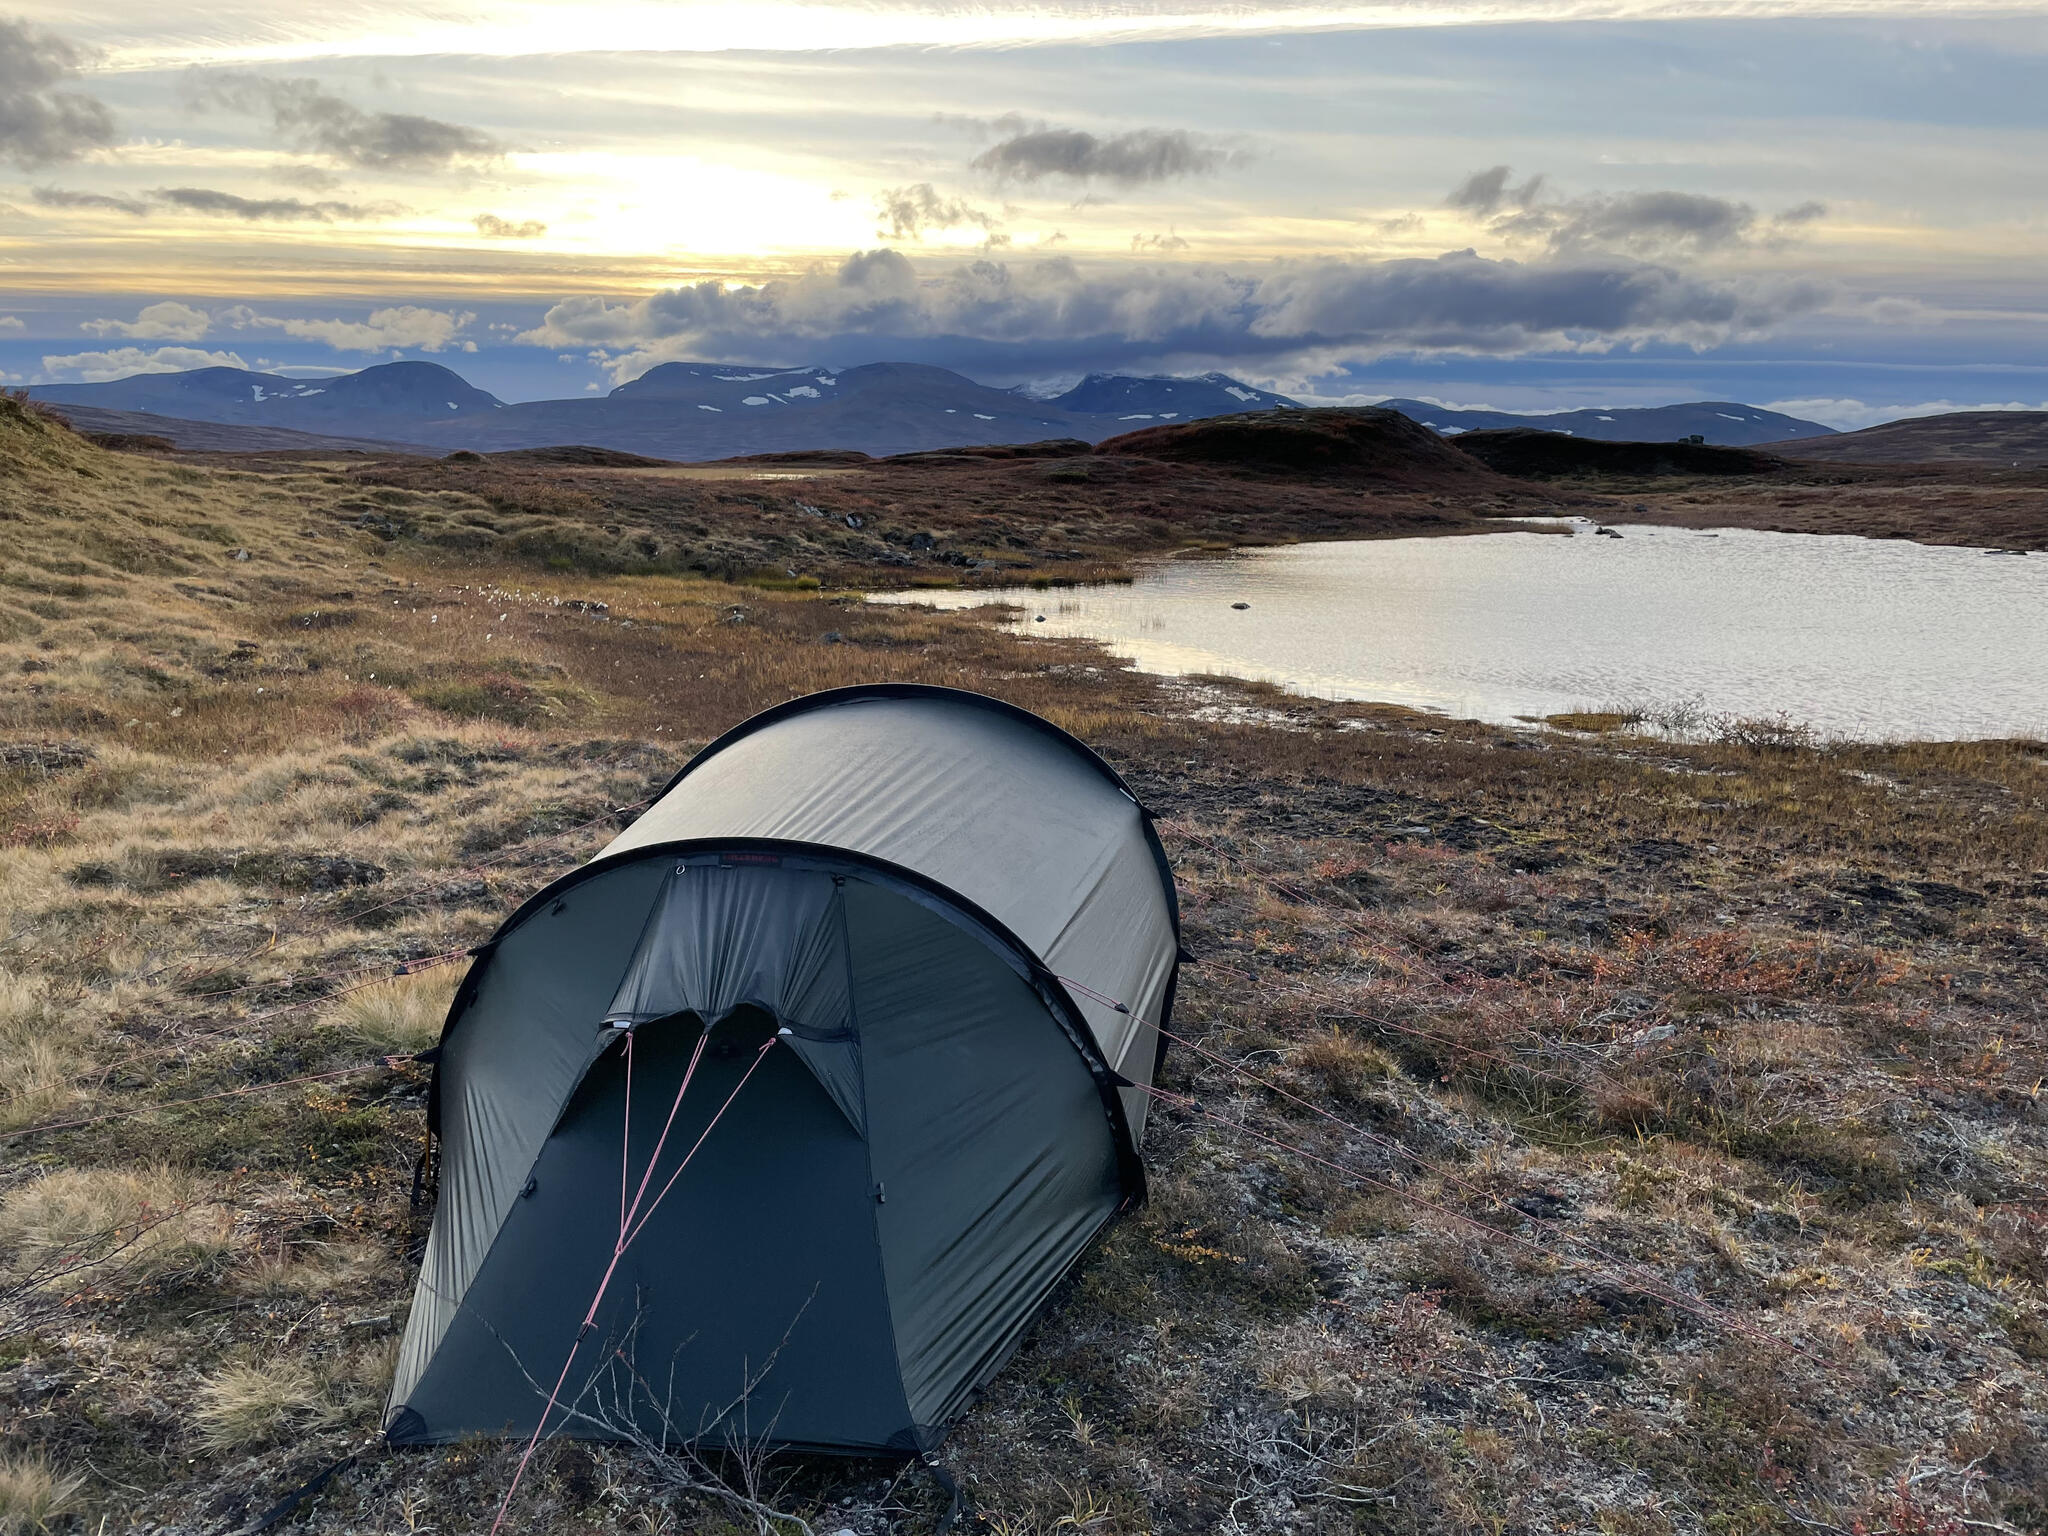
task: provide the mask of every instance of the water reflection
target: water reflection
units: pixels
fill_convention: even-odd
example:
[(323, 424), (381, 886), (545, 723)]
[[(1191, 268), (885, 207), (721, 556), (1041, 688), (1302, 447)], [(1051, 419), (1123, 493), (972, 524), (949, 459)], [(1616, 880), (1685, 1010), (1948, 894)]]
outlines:
[(1834, 736), (1955, 738), (2048, 733), (2048, 557), (1845, 537), (1617, 526), (1612, 537), (1584, 524), (1558, 531), (1300, 545), (1221, 559), (1176, 559), (1146, 567), (1132, 586), (895, 594), (883, 599), (962, 607), (997, 601), (1020, 605), (1018, 626), (1032, 633), (1095, 638), (1150, 672), (1236, 674), (1324, 697), (1381, 700), (1499, 722), (1588, 707), (1689, 702), (1710, 713), (1749, 717), (1784, 714)]

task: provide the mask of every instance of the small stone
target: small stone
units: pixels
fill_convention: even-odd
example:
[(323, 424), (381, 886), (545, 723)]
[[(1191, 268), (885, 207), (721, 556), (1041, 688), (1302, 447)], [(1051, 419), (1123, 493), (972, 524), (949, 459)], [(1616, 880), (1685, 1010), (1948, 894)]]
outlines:
[(252, 559), (252, 553), (248, 549), (238, 547), (231, 551), (229, 557), (232, 561), (246, 562)]
[(1042, 614), (1035, 617), (1034, 623), (1046, 623), (1046, 616)]
[(1242, 601), (1238, 601), (1231, 604), (1233, 610), (1241, 611), (1248, 610), (1251, 605), (1247, 602)]

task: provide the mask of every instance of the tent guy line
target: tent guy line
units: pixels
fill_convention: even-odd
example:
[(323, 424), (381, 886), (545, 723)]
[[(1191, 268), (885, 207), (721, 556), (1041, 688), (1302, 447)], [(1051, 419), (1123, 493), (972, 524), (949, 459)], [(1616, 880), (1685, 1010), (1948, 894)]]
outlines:
[(767, 1054), (787, 1030), (771, 1036), (761, 1044), (753, 1060), (642, 1216), (640, 1205), (709, 1039), (709, 1028), (700, 1033), (664, 1126), (629, 1209), (625, 1204), (625, 1188), (630, 1176), (631, 1070), (635, 1025), (623, 1025), (627, 1091), (622, 1114), (621, 1221), (613, 1252), (532, 1435), (521, 1456), (489, 1532), (494, 1536), (502, 1527), (523, 1475), (546, 1428), (584, 1339), (595, 1328), (598, 1312), (622, 1257), (711, 1134)]

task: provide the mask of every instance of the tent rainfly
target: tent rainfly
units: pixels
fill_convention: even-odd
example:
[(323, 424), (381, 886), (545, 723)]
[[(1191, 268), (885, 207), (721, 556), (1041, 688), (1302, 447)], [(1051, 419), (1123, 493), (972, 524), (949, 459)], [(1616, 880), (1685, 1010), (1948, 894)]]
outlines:
[(645, 814), (592, 860), (522, 905), (483, 948), (453, 1002), (437, 1057), (428, 1123), (442, 1144), (440, 1193), (385, 1422), (392, 1443), (447, 1443), (473, 1434), (560, 1435), (915, 1455), (930, 1450), (1002, 1364), (1089, 1242), (1144, 1195), (1138, 1144), (1163, 1039), (1181, 955), (1173, 877), (1149, 817), (1119, 776), (1082, 743), (1025, 710), (960, 690), (883, 684), (824, 692), (756, 715), (696, 755)]

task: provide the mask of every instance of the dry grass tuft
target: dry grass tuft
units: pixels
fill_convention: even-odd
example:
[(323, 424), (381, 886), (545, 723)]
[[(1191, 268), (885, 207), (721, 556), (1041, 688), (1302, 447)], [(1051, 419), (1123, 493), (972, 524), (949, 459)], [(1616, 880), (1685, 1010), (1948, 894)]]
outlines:
[(115, 1278), (142, 1278), (206, 1266), (228, 1251), (234, 1218), (215, 1193), (192, 1175), (160, 1165), (152, 1167), (58, 1169), (13, 1190), (0, 1205), (0, 1251), (12, 1277), (56, 1287), (77, 1276), (101, 1285)]
[(0, 972), (0, 1133), (53, 1117), (70, 1097), (72, 1080), (82, 1063), (69, 1013), (51, 1005), (46, 982), (37, 976)]
[(465, 972), (461, 966), (445, 966), (416, 975), (398, 978), (356, 991), (341, 1000), (329, 1020), (352, 1038), (373, 1049), (390, 1052), (416, 1052), (438, 1041), (447, 1011)]
[(49, 1529), (50, 1522), (86, 1482), (82, 1474), (62, 1474), (42, 1450), (0, 1453), (0, 1536), (24, 1536)]
[(1332, 1027), (1295, 1048), (1287, 1058), (1291, 1067), (1336, 1101), (1355, 1104), (1366, 1099), (1372, 1086), (1398, 1074), (1400, 1065), (1381, 1048)]
[(193, 1416), (203, 1446), (216, 1452), (238, 1452), (257, 1448), (289, 1434), (304, 1434), (349, 1424), (374, 1411), (389, 1386), (397, 1362), (397, 1340), (392, 1337), (345, 1357), (319, 1362), (294, 1357), (249, 1355), (209, 1375), (198, 1388)]
[(214, 1451), (242, 1451), (262, 1445), (286, 1433), (323, 1427), (332, 1407), (320, 1375), (304, 1361), (289, 1357), (233, 1363), (208, 1377), (199, 1388), (193, 1415), (203, 1445)]

